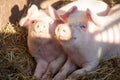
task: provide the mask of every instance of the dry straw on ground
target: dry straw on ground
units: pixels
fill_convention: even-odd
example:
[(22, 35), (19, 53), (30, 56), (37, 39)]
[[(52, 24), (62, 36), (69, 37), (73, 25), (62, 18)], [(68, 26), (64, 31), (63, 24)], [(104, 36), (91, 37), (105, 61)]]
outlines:
[[(0, 27), (0, 80), (31, 80), (31, 77), (35, 68), (35, 62), (33, 58), (31, 56), (28, 51), (27, 44), (27, 34), (25, 30), (19, 27), (18, 26), (18, 25), (7, 24), (6, 26), (2, 27)], [(96, 70), (91, 72), (86, 72), (86, 74), (80, 76), (78, 79), (73, 79), (76, 80), (120, 80), (120, 59), (116, 58), (113, 58), (113, 59), (100, 63), (100, 64)], [(106, 2), (110, 5), (112, 6), (119, 2), (120, 4), (120, 1), (118, 0), (103, 0)], [(71, 1), (69, 0), (68, 0), (66, 1)]]
[(24, 30), (19, 28), (18, 26), (10, 25), (12, 24), (8, 24), (4, 27), (1, 27), (0, 30), (0, 45), (1, 43), (0, 48), (0, 80), (24, 80), (29, 79), (29, 78), (32, 74), (32, 73), (34, 66), (33, 67), (34, 63), (32, 58), (28, 53), (28, 51), (26, 43), (26, 34)]

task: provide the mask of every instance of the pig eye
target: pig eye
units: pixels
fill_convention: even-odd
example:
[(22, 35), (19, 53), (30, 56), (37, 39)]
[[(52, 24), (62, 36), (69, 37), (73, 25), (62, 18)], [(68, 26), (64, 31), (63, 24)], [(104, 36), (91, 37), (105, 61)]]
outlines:
[(87, 27), (84, 25), (82, 25), (79, 27), (85, 29)]
[(80, 25), (80, 28), (84, 30), (86, 29), (86, 26), (84, 25)]
[(87, 26), (86, 23), (82, 22), (80, 22), (79, 27), (84, 30), (86, 30)]

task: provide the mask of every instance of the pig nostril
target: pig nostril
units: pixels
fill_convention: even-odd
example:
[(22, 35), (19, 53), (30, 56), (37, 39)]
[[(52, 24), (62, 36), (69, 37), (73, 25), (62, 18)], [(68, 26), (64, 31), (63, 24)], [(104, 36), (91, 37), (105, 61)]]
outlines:
[(44, 31), (46, 31), (46, 26), (44, 24), (42, 27), (43, 32)]
[(42, 27), (45, 28), (45, 26)]
[(39, 28), (39, 25), (37, 25), (37, 28)]
[(34, 20), (30, 23), (34, 24), (36, 22)]
[(65, 32), (64, 28), (63, 31), (64, 32)]
[(65, 29), (62, 29), (62, 32), (65, 33), (66, 32)]

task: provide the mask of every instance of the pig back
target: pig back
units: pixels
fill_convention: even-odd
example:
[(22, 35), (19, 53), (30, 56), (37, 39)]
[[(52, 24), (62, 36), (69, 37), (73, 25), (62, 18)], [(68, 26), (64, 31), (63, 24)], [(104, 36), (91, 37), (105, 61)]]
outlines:
[(94, 37), (97, 43), (97, 45), (99, 45), (98, 51), (100, 56), (102, 56), (100, 57), (104, 59), (103, 60), (109, 59), (113, 57), (120, 57), (120, 13), (119, 15), (120, 11), (120, 10), (118, 10), (105, 17), (106, 21), (104, 21), (103, 25), (99, 30), (94, 33), (95, 35)]

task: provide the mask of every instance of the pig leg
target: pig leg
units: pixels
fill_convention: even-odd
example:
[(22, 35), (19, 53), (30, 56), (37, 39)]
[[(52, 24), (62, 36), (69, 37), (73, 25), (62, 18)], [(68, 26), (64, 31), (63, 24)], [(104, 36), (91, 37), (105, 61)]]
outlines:
[(33, 76), (32, 79), (36, 79), (34, 80), (39, 79), (40, 79), (47, 69), (48, 63), (45, 61), (40, 59), (38, 60), (37, 61), (37, 65)]
[[(66, 59), (66, 56), (64, 55), (60, 55), (62, 56), (58, 56), (60, 57), (50, 63), (48, 66), (48, 68), (46, 72), (42, 78), (42, 80), (45, 80), (49, 77), (47, 76), (52, 76), (55, 75), (56, 71), (57, 73), (58, 71), (63, 65)], [(52, 74), (53, 75), (51, 75), (51, 74)]]
[(71, 62), (72, 61), (68, 58), (66, 62), (59, 72), (57, 73), (53, 80), (64, 80), (69, 74), (77, 69), (77, 66)]
[(80, 75), (86, 72), (86, 71), (90, 71), (94, 69), (95, 69), (98, 64), (98, 62), (99, 61), (95, 60), (94, 61), (83, 64), (81, 69), (79, 69), (73, 72), (68, 78), (71, 80), (74, 78), (78, 78), (79, 76)]

